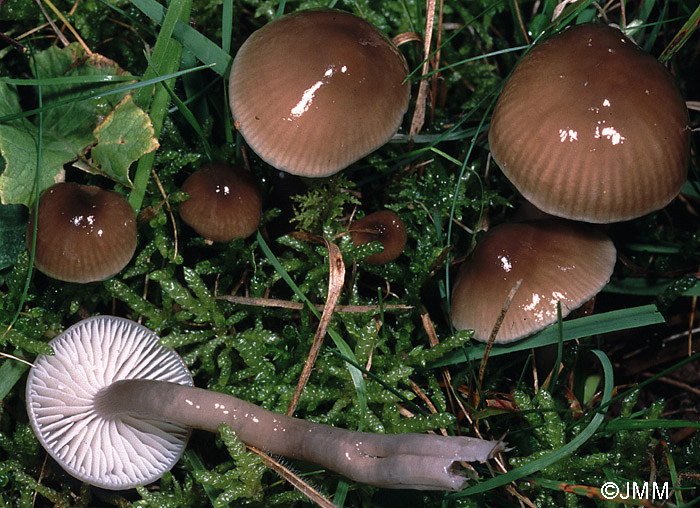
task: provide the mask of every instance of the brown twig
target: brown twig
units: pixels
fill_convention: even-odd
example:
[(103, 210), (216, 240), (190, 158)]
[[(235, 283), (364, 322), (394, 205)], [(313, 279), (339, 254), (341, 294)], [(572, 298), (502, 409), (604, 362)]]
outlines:
[(523, 280), (524, 279), (519, 279), (515, 284), (511, 290), (505, 301), (487, 342), (482, 359), (478, 375), (478, 382), (477, 389), (473, 391), (474, 401), (474, 407), (477, 407), (479, 402), (479, 395), (482, 385), (486, 366), (489, 355), (495, 341), (496, 336), (499, 330), (512, 301), (520, 286)]
[(0, 31), (0, 40), (1, 40), (11, 45), (23, 53), (27, 51), (27, 47), (23, 45), (16, 40), (10, 37), (4, 33)]
[[(237, 304), (263, 307), (282, 308), (293, 310), (301, 310), (305, 307), (304, 303), (277, 299), (226, 295), (222, 295), (215, 298)], [(334, 312), (356, 313), (378, 312), (381, 308), (385, 311), (398, 311), (411, 310), (413, 307), (409, 305), (397, 304), (391, 305), (383, 305), (380, 309), (380, 305), (337, 305)], [(316, 309), (323, 310), (325, 305), (314, 305)]]
[(307, 383), (326, 334), (327, 329), (331, 319), (343, 286), (345, 274), (345, 267), (340, 250), (335, 244), (324, 239), (329, 255), (329, 285), (326, 303), (306, 361), (304, 366), (294, 393), (291, 400), (286, 414), (292, 417), (302, 393)]
[[(696, 395), (700, 396), (700, 389), (694, 387), (688, 384), (678, 380), (664, 376), (657, 378), (657, 380), (670, 385), (682, 388), (687, 391), (695, 394)], [(641, 374), (646, 377), (653, 377), (655, 374), (644, 372)]]
[(337, 506), (330, 501), (322, 494), (302, 479), (288, 468), (262, 451), (252, 446), (246, 446), (249, 450), (261, 457), (263, 464), (274, 471), (310, 500), (323, 508), (337, 508)]

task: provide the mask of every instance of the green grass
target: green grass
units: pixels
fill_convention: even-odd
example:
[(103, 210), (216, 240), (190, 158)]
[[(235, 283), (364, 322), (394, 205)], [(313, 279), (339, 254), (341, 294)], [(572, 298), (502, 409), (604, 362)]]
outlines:
[[(57, 333), (88, 314), (115, 314), (141, 320), (181, 354), (199, 386), (227, 392), (278, 412), (285, 413), (310, 348), (328, 292), (328, 249), (307, 239), (318, 235), (339, 245), (347, 270), (338, 304), (367, 307), (363, 312), (336, 312), (295, 415), (309, 420), (373, 432), (438, 431), (506, 440), (510, 449), (491, 466), (476, 465), (476, 477), (462, 493), (387, 492), (356, 484), (308, 463), (283, 464), (339, 506), (513, 507), (531, 503), (538, 507), (609, 507), (634, 501), (602, 499), (604, 482), (641, 484), (652, 479), (672, 484), (668, 506), (696, 506), (700, 497), (699, 361), (684, 332), (698, 325), (697, 297), (700, 260), (700, 180), (695, 132), (690, 174), (682, 195), (664, 210), (609, 229), (621, 255), (612, 280), (598, 298), (594, 314), (570, 319), (517, 343), (492, 348), (480, 385), (478, 372), (485, 348), (451, 327), (448, 308), (456, 267), (480, 238), (479, 224), (507, 221), (519, 197), (489, 157), (487, 134), (492, 108), (504, 80), (533, 41), (605, 13), (608, 21), (627, 24), (629, 35), (672, 70), (688, 100), (698, 101), (697, 58), (699, 9), (691, 0), (632, 1), (601, 7), (588, 0), (570, 3), (556, 22), (551, 21), (556, 1), (445, 0), (442, 14), (445, 28), (428, 77), (439, 75), (439, 89), (422, 131), (410, 142), (407, 136), (424, 58), (421, 43), (412, 41), (400, 46), (410, 65), (413, 102), (396, 139), (335, 177), (311, 182), (283, 179), (250, 151), (233, 128), (228, 111), (226, 80), (235, 51), (252, 31), (278, 16), (308, 7), (329, 5), (360, 14), (390, 35), (425, 29), (426, 6), (417, 0), (355, 1), (174, 0), (166, 4), (154, 0), (54, 2), (90, 50), (112, 60), (130, 76), (88, 68), (49, 75), (59, 64), (48, 57), (63, 46), (34, 2), (7, 0), (0, 5), (0, 31), (29, 49), (0, 48), (0, 92), (9, 100), (0, 105), (0, 148), (10, 146), (6, 126), (20, 127), (33, 138), (21, 175), (32, 182), (65, 172), (67, 179), (116, 188), (140, 214), (138, 250), (130, 265), (112, 280), (82, 286), (53, 280), (30, 269), (32, 257), (22, 238), (27, 206), (33, 207), (40, 189), (34, 184), (15, 208), (2, 204), (0, 240), (0, 270), (0, 506), (174, 506), (310, 506), (304, 492), (270, 470), (224, 428), (220, 437), (195, 432), (182, 461), (155, 486), (106, 495), (74, 482), (42, 452), (28, 425), (24, 407), (25, 360), (30, 362)], [(225, 160), (248, 166), (261, 183), (264, 220), (258, 234), (226, 244), (207, 244), (180, 220), (177, 209), (186, 197), (179, 189), (187, 175), (210, 160)], [(71, 148), (57, 165), (46, 165), (48, 147), (66, 127), (60, 115), (79, 107), (84, 138), (127, 92), (149, 117), (160, 148), (141, 156), (126, 173), (132, 181), (89, 174), (72, 165), (86, 147)], [(356, 248), (345, 233), (351, 213), (365, 215), (384, 207), (395, 210), (406, 224), (409, 240), (403, 256), (386, 266), (369, 266), (360, 260), (377, 246)], [(236, 303), (217, 296), (232, 295), (293, 302), (287, 308)], [(560, 370), (552, 377), (544, 359), (552, 347)], [(18, 171), (13, 159), (0, 159), (0, 175)], [(19, 195), (0, 182), (0, 195)], [(297, 229), (308, 236), (285, 234)]]

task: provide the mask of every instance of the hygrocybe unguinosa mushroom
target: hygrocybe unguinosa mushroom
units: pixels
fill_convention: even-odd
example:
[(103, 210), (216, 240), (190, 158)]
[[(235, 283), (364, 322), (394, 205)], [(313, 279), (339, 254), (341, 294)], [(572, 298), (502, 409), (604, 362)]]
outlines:
[(311, 9), (296, 12), (273, 21), (253, 33), (238, 50), (232, 65), (229, 84), (229, 100), (232, 114), (239, 130), (252, 150), (273, 167), (293, 174), (310, 177), (322, 177), (334, 174), (385, 144), (397, 130), (408, 107), (410, 92), (407, 61), (394, 45), (370, 23), (350, 13), (332, 9)]
[(615, 265), (616, 251), (614, 244), (605, 234), (589, 225), (555, 218), (501, 224), (488, 231), (478, 243), (470, 260), (464, 263), (458, 274), (452, 295), (451, 310), (453, 324), (458, 330), (474, 329), (474, 339), (487, 342), (509, 293), (518, 281), (522, 280), (495, 338), (495, 343), (506, 343), (523, 338), (556, 322), (558, 303), (564, 317), (597, 294), (610, 279)]
[(70, 182), (62, 182), (54, 185), (43, 192), (39, 200), (37, 215), (31, 214), (26, 235), (27, 248), (31, 250), (34, 225), (37, 224), (37, 235), (35, 253), (35, 264), (38, 270), (53, 278), (67, 282), (86, 283), (110, 278), (123, 269), (131, 259), (137, 246), (137, 230), (135, 214), (127, 200), (117, 192), (90, 185), (82, 185)]
[(507, 177), (528, 201), (544, 212), (564, 218), (596, 223), (607, 223), (629, 220), (662, 208), (677, 196), (687, 178), (690, 150), (689, 118), (683, 97), (674, 78), (659, 61), (641, 49), (618, 29), (604, 25), (588, 23), (568, 28), (535, 47), (522, 59), (505, 84), (495, 107), (489, 134), (489, 144), (493, 157)]
[(448, 437), (424, 434), (376, 434), (357, 432), (309, 422), (269, 411), (235, 397), (194, 387), (187, 368), (174, 350), (159, 345), (159, 339), (151, 330), (126, 319), (108, 316), (87, 318), (67, 329), (51, 341), (55, 356), (38, 356), (27, 382), (26, 397), (30, 422), (40, 442), (66, 471), (83, 481), (107, 489), (126, 489), (152, 482), (175, 465), (184, 450), (191, 427), (216, 432), (221, 424), (228, 424), (243, 442), (274, 454), (317, 463), (359, 482), (382, 487), (434, 490), (460, 490), (467, 480), (456, 468), (459, 461), (485, 461), (503, 448), (502, 442), (465, 437)]

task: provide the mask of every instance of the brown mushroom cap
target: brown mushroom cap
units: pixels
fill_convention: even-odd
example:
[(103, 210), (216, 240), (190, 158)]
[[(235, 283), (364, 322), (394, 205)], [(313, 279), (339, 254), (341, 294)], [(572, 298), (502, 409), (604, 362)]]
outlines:
[(385, 264), (394, 260), (403, 252), (407, 237), (404, 224), (397, 214), (388, 210), (382, 210), (368, 215), (354, 222), (349, 228), (353, 244), (357, 246), (374, 241), (380, 241), (384, 247), (383, 251), (365, 258), (364, 261), (371, 264)]
[[(68, 182), (55, 184), (41, 195), (38, 206), (38, 219), (35, 264), (37, 269), (51, 277), (62, 281), (84, 283), (107, 279), (122, 270), (128, 263), (135, 252), (137, 241), (137, 231), (134, 211), (125, 198), (116, 192), (97, 187)], [(35, 213), (31, 213), (27, 231), (27, 248), (31, 249)]]
[(190, 198), (180, 205), (180, 214), (183, 220), (205, 238), (216, 242), (228, 242), (236, 238), (244, 238), (256, 231), (261, 219), (261, 197), (257, 183), (250, 173), (242, 168), (223, 163), (215, 163), (204, 166), (190, 175), (182, 186), (182, 190), (189, 194)]
[(598, 223), (628, 220), (664, 207), (678, 194), (686, 179), (689, 157), (690, 130), (687, 110), (675, 80), (660, 63), (615, 28), (596, 24), (585, 24), (571, 27), (536, 47), (522, 59), (506, 83), (495, 108), (489, 135), (490, 148), (494, 158), (505, 174), (526, 199), (545, 212), (561, 217)]
[(597, 294), (609, 280), (615, 264), (616, 250), (611, 240), (598, 230), (588, 225), (555, 219), (502, 224), (491, 229), (477, 245), (471, 259), (461, 267), (452, 293), (451, 310), (452, 321), (456, 329), (473, 329), (475, 340), (487, 341), (512, 288), (522, 278), (522, 283), (513, 298), (495, 340), (496, 344), (518, 340), (557, 321), (557, 301), (561, 302), (563, 317)]
[(266, 162), (279, 169), (302, 176), (317, 177), (327, 176), (337, 172), (386, 143), (396, 131), (408, 106), (410, 90), (405, 59), (392, 43), (366, 21), (349, 13), (335, 10), (319, 9), (298, 12), (273, 21), (252, 34), (239, 49), (232, 66), (229, 87), (231, 111), (241, 133), (251, 148)]

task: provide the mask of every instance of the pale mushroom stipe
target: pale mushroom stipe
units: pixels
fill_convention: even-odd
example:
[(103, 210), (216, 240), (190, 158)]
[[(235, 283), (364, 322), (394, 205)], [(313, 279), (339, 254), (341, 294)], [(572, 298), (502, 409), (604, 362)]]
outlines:
[(332, 175), (385, 144), (397, 130), (408, 107), (410, 92), (407, 63), (403, 56), (389, 40), (368, 22), (350, 13), (327, 9), (314, 9), (294, 13), (272, 21), (255, 32), (242, 44), (233, 61), (229, 84), (229, 101), (232, 114), (239, 130), (251, 149), (269, 164), (281, 170), (301, 176), (320, 177)]
[(688, 112), (678, 86), (673, 77), (655, 58), (641, 49), (618, 29), (603, 25), (590, 23), (570, 27), (535, 47), (521, 60), (505, 84), (495, 107), (489, 134), (491, 153), (505, 175), (528, 201), (547, 213), (570, 219), (598, 223), (607, 223), (633, 219), (666, 206), (679, 192), (686, 180), (690, 153), (690, 133)]
[[(37, 237), (35, 255), (35, 265), (38, 270), (53, 278), (68, 282), (85, 283), (107, 279), (122, 270), (131, 260), (137, 246), (137, 231), (134, 211), (124, 197), (116, 192), (89, 185), (65, 182), (54, 185), (42, 193), (38, 203)], [(27, 248), (31, 249), (35, 216), (32, 212), (27, 228), (26, 242)]]
[(30, 422), (40, 442), (66, 471), (83, 481), (106, 489), (119, 490), (154, 481), (175, 464), (186, 446), (190, 427), (216, 432), (221, 424), (228, 424), (243, 442), (270, 453), (315, 463), (344, 475), (355, 481), (386, 488), (458, 491), (466, 485), (467, 479), (458, 468), (459, 461), (484, 462), (503, 449), (503, 442), (464, 437), (449, 437), (427, 434), (374, 434), (346, 430), (277, 414), (229, 395), (193, 387), (189, 372), (175, 351), (158, 344), (159, 338), (150, 330), (129, 320), (110, 316), (99, 316), (86, 319), (70, 327), (50, 342), (55, 356), (39, 355), (27, 379), (26, 398)]

